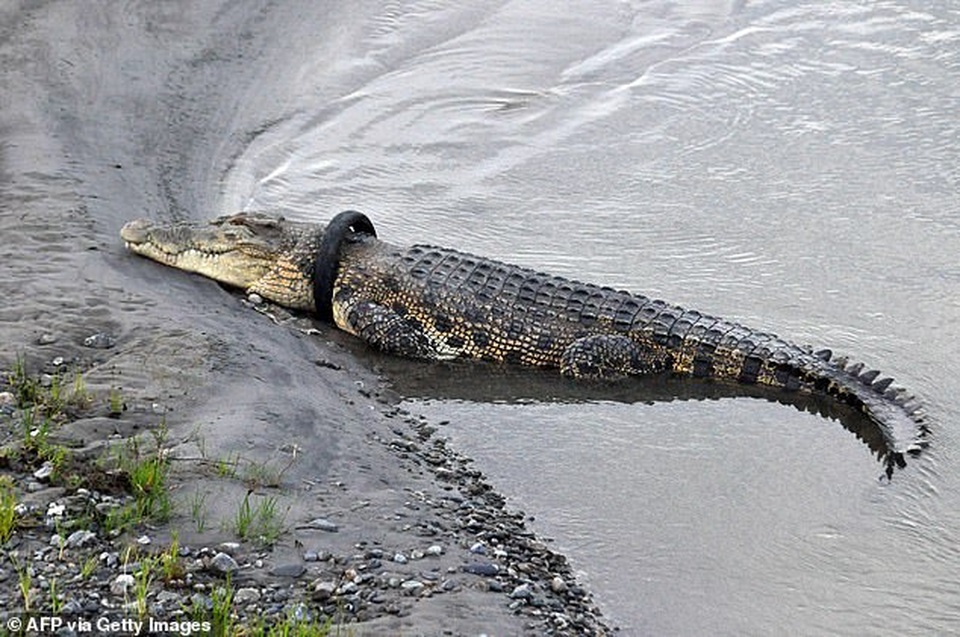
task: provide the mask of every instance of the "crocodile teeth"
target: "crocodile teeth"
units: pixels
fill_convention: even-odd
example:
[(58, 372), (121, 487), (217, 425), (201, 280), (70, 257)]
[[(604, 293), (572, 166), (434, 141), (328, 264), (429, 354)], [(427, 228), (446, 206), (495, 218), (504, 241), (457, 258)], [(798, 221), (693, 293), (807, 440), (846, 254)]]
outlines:
[(860, 379), (863, 383), (868, 384), (872, 384), (874, 380), (878, 377), (880, 373), (879, 370), (870, 370), (860, 375)]
[(829, 361), (833, 355), (832, 350), (828, 349), (822, 349), (814, 353), (816, 357), (824, 361)]

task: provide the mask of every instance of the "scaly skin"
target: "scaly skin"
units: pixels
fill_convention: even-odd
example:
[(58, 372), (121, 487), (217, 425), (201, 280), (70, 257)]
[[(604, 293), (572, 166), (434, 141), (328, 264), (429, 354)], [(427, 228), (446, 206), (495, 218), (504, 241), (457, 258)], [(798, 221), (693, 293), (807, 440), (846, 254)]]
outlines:
[[(863, 366), (833, 358), (828, 350), (814, 352), (742, 325), (638, 295), (554, 276), (449, 249), (421, 245), (398, 247), (374, 238), (371, 224), (356, 229), (351, 221), (366, 219), (358, 213), (342, 213), (330, 223), (331, 232), (316, 224), (292, 222), (266, 215), (242, 214), (220, 218), (206, 225), (188, 224), (156, 225), (144, 219), (128, 223), (120, 233), (131, 251), (180, 269), (193, 271), (299, 311), (331, 306), (335, 325), (386, 352), (409, 357), (438, 360), (461, 357), (553, 368), (568, 376), (609, 378), (663, 372), (828, 395), (864, 412), (882, 430), (890, 451), (889, 463), (902, 463), (904, 452), (917, 452), (924, 444), (925, 429), (918, 406), (875, 372), (862, 372)], [(329, 268), (332, 304), (314, 303), (314, 271)]]

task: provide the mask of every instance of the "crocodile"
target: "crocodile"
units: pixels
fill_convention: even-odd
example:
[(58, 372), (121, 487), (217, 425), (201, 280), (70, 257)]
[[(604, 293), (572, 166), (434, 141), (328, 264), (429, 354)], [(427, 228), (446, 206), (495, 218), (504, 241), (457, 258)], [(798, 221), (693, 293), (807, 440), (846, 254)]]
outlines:
[(734, 322), (637, 294), (560, 277), (447, 248), (428, 245), (397, 246), (379, 239), (370, 219), (357, 211), (344, 211), (326, 225), (288, 220), (278, 214), (244, 213), (221, 217), (208, 223), (131, 221), (122, 228), (121, 237), (130, 251), (176, 268), (194, 272), (292, 309), (309, 311), (388, 354), (428, 360), (472, 359), (558, 369), (561, 375), (577, 378), (611, 379), (656, 374), (693, 377), (823, 396), (863, 414), (881, 431), (886, 447), (887, 472), (905, 464), (904, 454), (916, 454), (926, 446), (927, 427), (920, 403), (887, 377), (825, 349), (816, 351)]

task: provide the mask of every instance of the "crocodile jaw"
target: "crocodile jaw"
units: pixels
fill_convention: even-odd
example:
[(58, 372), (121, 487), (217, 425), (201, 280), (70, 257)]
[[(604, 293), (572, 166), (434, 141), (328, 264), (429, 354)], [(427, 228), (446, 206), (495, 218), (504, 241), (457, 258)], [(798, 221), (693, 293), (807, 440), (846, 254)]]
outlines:
[(129, 222), (121, 230), (121, 237), (125, 242), (128, 249), (135, 253), (175, 268), (200, 274), (226, 284), (247, 290), (261, 280), (276, 264), (280, 256), (281, 245), (273, 245), (255, 232), (249, 225), (230, 222), (233, 217), (222, 218), (205, 225), (183, 223), (167, 225), (158, 225), (149, 220), (140, 219)]

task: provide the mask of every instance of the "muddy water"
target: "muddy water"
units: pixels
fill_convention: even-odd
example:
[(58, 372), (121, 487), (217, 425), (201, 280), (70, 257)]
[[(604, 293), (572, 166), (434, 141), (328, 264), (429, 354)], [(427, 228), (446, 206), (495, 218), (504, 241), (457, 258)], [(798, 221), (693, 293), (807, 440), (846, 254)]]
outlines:
[[(254, 328), (216, 289), (127, 260), (114, 241), (121, 223), (134, 216), (201, 219), (240, 209), (283, 208), (290, 217), (320, 221), (346, 207), (364, 209), (389, 241), (443, 244), (658, 297), (853, 355), (891, 374), (924, 399), (933, 422), (932, 449), (886, 483), (869, 448), (833, 420), (761, 400), (609, 396), (562, 395), (538, 377), (458, 374), (431, 366), (390, 368), (407, 382), (408, 407), (449, 423), (444, 430), (576, 565), (612, 620), (628, 634), (925, 634), (950, 632), (960, 620), (957, 574), (960, 519), (957, 408), (960, 218), (956, 112), (960, 112), (960, 13), (948, 6), (901, 2), (570, 2), (560, 9), (537, 2), (330, 2), (130, 3), (126, 13), (104, 4), (0, 8), (0, 42), (27, 27), (60, 35), (36, 47), (44, 56), (2, 60), (32, 82), (37, 67), (53, 69), (33, 96), (3, 95), (5, 112), (19, 114), (4, 132), (2, 187), (19, 215), (4, 215), (4, 259), (16, 281), (32, 278), (13, 258), (29, 247), (9, 241), (28, 224), (48, 225), (49, 197), (62, 195), (63, 218), (37, 247), (73, 264), (78, 243), (105, 256), (78, 276), (103, 284), (110, 294), (30, 318), (5, 310), (26, 334), (94, 321), (104, 303), (128, 312), (132, 337), (147, 311), (175, 325), (184, 295), (206, 294), (189, 319), (207, 335), (202, 343), (171, 342), (176, 367), (231, 368), (251, 352), (271, 362), (290, 350), (288, 341)], [(283, 370), (289, 393), (309, 402), (310, 364)], [(31, 296), (28, 287), (4, 292), (15, 301)], [(48, 196), (43, 208), (29, 205), (38, 191)], [(269, 379), (278, 365), (255, 367)]]
[(835, 421), (754, 399), (646, 401), (557, 399), (541, 386), (524, 391), (522, 375), (509, 380), (519, 400), (466, 375), (469, 393), (442, 383), (448, 370), (420, 370), (418, 383), (404, 383), (409, 407), (450, 423), (445, 431), (576, 563), (612, 618), (630, 634), (892, 634), (945, 632), (960, 623), (957, 568), (960, 520), (956, 377), (960, 230), (957, 114), (960, 110), (960, 12), (905, 2), (574, 3), (557, 11), (536, 3), (409, 3), (401, 9), (337, 18), (336, 44), (319, 44), (268, 77), (260, 99), (284, 105), (239, 156), (224, 179), (226, 208), (284, 207), (296, 218), (320, 219), (346, 206), (364, 209), (391, 241), (440, 243), (656, 296), (857, 356), (891, 374), (925, 399), (934, 423), (932, 450), (886, 484), (871, 451)]

